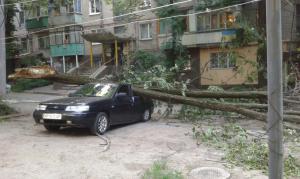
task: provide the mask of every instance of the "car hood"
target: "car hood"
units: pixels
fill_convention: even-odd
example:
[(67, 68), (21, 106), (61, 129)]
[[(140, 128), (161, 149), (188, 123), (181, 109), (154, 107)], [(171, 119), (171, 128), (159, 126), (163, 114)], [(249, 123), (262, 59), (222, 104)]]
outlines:
[(59, 99), (47, 101), (42, 103), (43, 104), (51, 104), (68, 105), (77, 105), (93, 103), (93, 102), (100, 101), (108, 99), (109, 98), (103, 97), (69, 97), (65, 98)]

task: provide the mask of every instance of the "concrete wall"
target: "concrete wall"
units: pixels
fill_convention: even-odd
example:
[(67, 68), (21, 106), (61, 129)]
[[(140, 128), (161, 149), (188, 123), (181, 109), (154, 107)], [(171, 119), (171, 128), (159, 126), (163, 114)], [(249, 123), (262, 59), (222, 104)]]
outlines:
[[(229, 85), (252, 84), (257, 84), (257, 69), (255, 65), (257, 56), (257, 45), (253, 45), (247, 47), (236, 49), (235, 50), (241, 57), (237, 59), (236, 66), (237, 66), (237, 70), (233, 68), (219, 69), (214, 69), (210, 68), (210, 54), (216, 52), (227, 51), (229, 50), (223, 50), (219, 48), (200, 49), (200, 71), (204, 71), (202, 72), (200, 81), (201, 85)], [(255, 77), (253, 82), (248, 81), (248, 76)]]

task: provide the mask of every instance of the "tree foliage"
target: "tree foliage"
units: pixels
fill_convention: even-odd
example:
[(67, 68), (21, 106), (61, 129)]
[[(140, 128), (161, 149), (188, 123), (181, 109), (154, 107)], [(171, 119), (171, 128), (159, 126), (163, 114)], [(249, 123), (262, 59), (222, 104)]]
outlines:
[(212, 8), (218, 8), (232, 5), (237, 4), (242, 2), (242, 0), (198, 0), (198, 5), (196, 6), (196, 10), (206, 10), (207, 8), (211, 9)]
[[(16, 13), (16, 10), (14, 5), (10, 5), (12, 6), (5, 6), (5, 34), (7, 39), (6, 40), (6, 53), (7, 59), (10, 59), (15, 57), (19, 52), (18, 46), (15, 38), (11, 38), (14, 36), (14, 32), (16, 31), (16, 28), (14, 24), (14, 17)], [(6, 4), (10, 4), (15, 3), (17, 2), (14, 0), (7, 0), (6, 3)], [(2, 6), (1, 8), (3, 8)], [(1, 21), (0, 23), (2, 23)]]
[[(169, 6), (162, 9), (157, 10), (156, 15), (163, 20), (160, 21), (163, 22), (168, 25), (170, 30), (171, 28), (171, 38), (166, 43), (162, 45), (162, 50), (164, 50), (166, 54), (167, 58), (167, 67), (170, 68), (176, 65), (182, 68), (184, 67), (188, 59), (188, 54), (186, 48), (182, 45), (181, 40), (181, 38), (184, 32), (186, 24), (185, 23), (185, 17), (177, 17), (169, 18), (169, 17), (181, 15), (185, 14), (185, 12), (178, 9), (178, 7), (174, 6)], [(173, 4), (173, 0), (156, 0), (157, 6), (161, 6), (169, 4)]]

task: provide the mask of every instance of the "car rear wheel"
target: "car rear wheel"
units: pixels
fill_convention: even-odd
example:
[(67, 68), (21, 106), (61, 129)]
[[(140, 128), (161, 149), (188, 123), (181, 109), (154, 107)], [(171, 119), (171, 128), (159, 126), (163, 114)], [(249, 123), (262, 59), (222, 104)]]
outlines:
[(109, 126), (109, 120), (108, 116), (104, 113), (99, 113), (95, 121), (94, 125), (91, 130), (92, 133), (97, 135), (101, 135), (105, 133), (108, 130)]
[(144, 121), (145, 122), (150, 120), (151, 118), (151, 114), (150, 109), (145, 109), (145, 110), (142, 115), (142, 121)]
[(44, 125), (44, 126), (48, 131), (52, 132), (59, 131), (60, 130), (60, 126), (54, 126)]

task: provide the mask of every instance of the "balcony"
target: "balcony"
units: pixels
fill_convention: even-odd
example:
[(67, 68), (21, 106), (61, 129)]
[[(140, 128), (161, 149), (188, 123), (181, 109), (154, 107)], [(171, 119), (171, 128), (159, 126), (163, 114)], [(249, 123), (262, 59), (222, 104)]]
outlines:
[(48, 26), (48, 16), (43, 16), (45, 17), (41, 17), (30, 19), (26, 19), (26, 26), (27, 30), (40, 29), (49, 27)]
[(81, 14), (71, 13), (66, 13), (68, 14), (64, 14), (56, 16), (50, 16), (49, 19), (49, 25), (53, 27), (54, 26), (58, 26), (70, 24), (74, 24), (81, 23), (82, 21), (82, 16)]
[(190, 46), (205, 45), (221, 43), (225, 42), (230, 42), (237, 37), (237, 30), (235, 29), (221, 29), (223, 30), (219, 30), (204, 32), (186, 33), (185, 33), (182, 38), (182, 44), (186, 46)]
[[(187, 1), (185, 0), (174, 0), (174, 3), (180, 3), (175, 7), (181, 10), (188, 9), (189, 9), (193, 8), (195, 4), (194, 0), (188, 1), (190, 2), (186, 2), (183, 1)], [(179, 2), (184, 2), (183, 4)]]
[(50, 47), (50, 51), (51, 57), (67, 56), (80, 55), (84, 55), (84, 44), (80, 44), (82, 43), (78, 44), (69, 44), (55, 45), (51, 45)]

